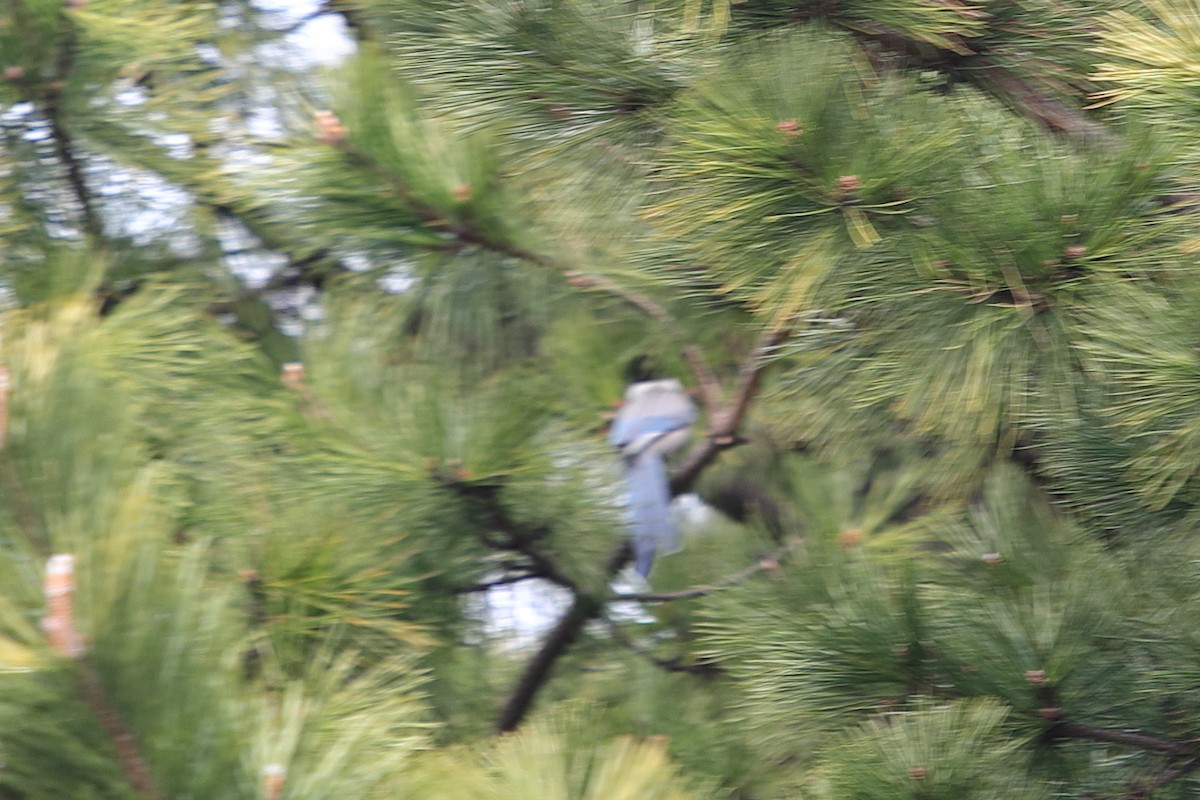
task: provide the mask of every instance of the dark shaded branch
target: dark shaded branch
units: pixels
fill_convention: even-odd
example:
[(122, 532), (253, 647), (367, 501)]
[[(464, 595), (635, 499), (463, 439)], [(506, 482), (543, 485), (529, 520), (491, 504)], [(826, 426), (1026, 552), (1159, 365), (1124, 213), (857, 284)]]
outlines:
[(119, 713), (111, 704), (104, 689), (99, 675), (89, 660), (80, 658), (78, 677), (81, 695), (85, 703), (92, 711), (113, 746), (123, 773), (131, 786), (143, 800), (159, 800), (163, 797), (156, 786), (137, 745), (136, 740), (126, 727)]
[(1117, 744), (1174, 755), (1188, 755), (1195, 753), (1195, 748), (1186, 744), (1168, 739), (1149, 733), (1101, 728), (1068, 721), (1064, 721), (1053, 727), (1050, 732), (1055, 738), (1070, 738)]
[(1144, 800), (1152, 795), (1156, 791), (1184, 777), (1200, 768), (1200, 755), (1197, 755), (1163, 772), (1153, 780), (1133, 787), (1123, 795), (1123, 800)]
[(74, 66), (76, 44), (74, 30), (68, 28), (60, 45), (56, 61), (53, 80), (45, 84), (41, 99), (43, 109), (49, 125), (55, 154), (64, 170), (67, 183), (80, 209), (82, 225), (86, 234), (93, 239), (100, 239), (103, 232), (101, 222), (91, 199), (81, 162), (76, 153), (76, 146), (63, 121), (62, 93)]
[(695, 345), (689, 344), (682, 349), (683, 358), (688, 364), (697, 383), (700, 402), (705, 409), (716, 409), (721, 407), (724, 402), (723, 392), (717, 379), (710, 369), (699, 347)]
[(961, 71), (964, 76), (1023, 115), (1049, 130), (1065, 134), (1081, 141), (1093, 144), (1110, 145), (1115, 142), (1114, 137), (1099, 123), (1088, 118), (1081, 112), (1040, 91), (1029, 82), (984, 56), (977, 56), (968, 60), (968, 68)]
[(518, 552), (528, 560), (536, 576), (550, 581), (577, 593), (575, 582), (558, 568), (554, 561), (538, 547), (536, 543), (548, 537), (550, 530), (543, 527), (528, 529), (512, 518), (500, 499), (501, 486), (495, 484), (475, 483), (439, 476), (434, 476), (440, 483), (460, 497), (474, 502), (480, 517), (488, 528), (501, 535), (502, 539), (483, 538), (484, 543), (494, 549)]
[(361, 44), (370, 42), (375, 39), (374, 28), (363, 9), (352, 0), (330, 0), (326, 4), (328, 11), (337, 13), (342, 16), (356, 43)]
[[(537, 695), (548, 679), (554, 663), (569, 649), (587, 623), (600, 615), (604, 608), (604, 597), (576, 591), (571, 605), (543, 641), (537, 652), (527, 664), (510, 694), (496, 721), (497, 730), (502, 733), (515, 730), (527, 715)], [(607, 592), (608, 581), (615, 576), (630, 558), (630, 545), (623, 541), (610, 556), (606, 565), (606, 578), (602, 592)]]
[(516, 729), (527, 713), (536, 695), (547, 679), (552, 666), (577, 638), (584, 625), (596, 616), (601, 605), (593, 598), (587, 595), (577, 594), (573, 599), (571, 606), (543, 641), (537, 653), (526, 666), (497, 719), (496, 726), (499, 732), (509, 732)]
[(915, 65), (951, 73), (962, 78), (1003, 102), (1018, 113), (1048, 130), (1069, 136), (1079, 141), (1091, 144), (1112, 145), (1115, 141), (1113, 135), (1099, 123), (1090, 119), (1081, 111), (1068, 105), (1039, 89), (1030, 82), (996, 62), (985, 54), (972, 54), (965, 50), (957, 52), (936, 48), (928, 43), (909, 38), (899, 31), (882, 25), (865, 23), (856, 26), (856, 33), (903, 57)]
[[(240, 223), (259, 243), (263, 249), (282, 254), (288, 259), (287, 267), (272, 277), (259, 291), (273, 290), (299, 284), (309, 284), (320, 288), (328, 274), (343, 274), (351, 271), (328, 247), (318, 247), (299, 252), (296, 243), (276, 235), (269, 225), (229, 204), (211, 197), (199, 187), (192, 186), (196, 201), (208, 206), (214, 214)], [(228, 256), (236, 253), (227, 251), (222, 254)]]
[(1052, 727), (1047, 733), (1054, 738), (1068, 738), (1115, 744), (1167, 754), (1177, 760), (1152, 780), (1137, 784), (1121, 795), (1122, 800), (1146, 800), (1158, 790), (1186, 776), (1200, 768), (1200, 756), (1195, 745), (1168, 739), (1151, 733), (1103, 728), (1068, 721), (1064, 721)]
[(545, 579), (544, 575), (535, 571), (530, 571), (510, 575), (490, 581), (479, 582), (471, 584), (455, 586), (450, 588), (450, 592), (454, 594), (465, 594), (485, 592), (493, 588), (514, 584), (533, 579)]
[(780, 566), (801, 544), (801, 539), (796, 539), (772, 555), (763, 558), (754, 564), (712, 584), (693, 587), (681, 590), (665, 592), (652, 592), (617, 594), (612, 596), (611, 601), (652, 602), (667, 602), (701, 597), (738, 584), (762, 572), (772, 572), (778, 570)]
[(324, 16), (334, 13), (326, 3), (320, 3), (314, 10), (293, 21), (287, 25), (280, 28), (270, 29), (272, 33), (282, 36), (290, 35), (298, 31), (305, 26)]
[(64, 126), (56, 92), (52, 99), (48, 99), (44, 108), (50, 128), (56, 156), (63, 166), (67, 182), (80, 208), (83, 228), (89, 237), (98, 238), (102, 236), (102, 227), (92, 202), (80, 162), (76, 155), (74, 141)]
[(671, 489), (675, 495), (689, 490), (705, 467), (715, 459), (719, 452), (738, 443), (738, 432), (742, 421), (757, 391), (759, 379), (769, 362), (768, 356), (789, 334), (784, 328), (764, 331), (756, 345), (740, 366), (732, 400), (716, 408), (706, 408), (709, 421), (708, 435), (691, 449), (673, 471), (671, 477)]
[(625, 648), (645, 658), (658, 667), (668, 672), (685, 673), (695, 675), (709, 679), (723, 677), (726, 673), (714, 663), (702, 661), (694, 662), (687, 662), (680, 656), (665, 658), (655, 655), (651, 649), (626, 635), (612, 619), (605, 617), (605, 622), (615, 642)]

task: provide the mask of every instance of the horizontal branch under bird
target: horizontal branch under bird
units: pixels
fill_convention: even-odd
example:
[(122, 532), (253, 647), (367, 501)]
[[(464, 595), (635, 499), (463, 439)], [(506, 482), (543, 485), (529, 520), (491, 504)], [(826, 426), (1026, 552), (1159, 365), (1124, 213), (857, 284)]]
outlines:
[(802, 540), (797, 538), (771, 555), (760, 559), (755, 563), (714, 583), (680, 590), (664, 592), (646, 592), (614, 594), (610, 599), (611, 602), (668, 602), (702, 597), (717, 591), (737, 585), (758, 574), (774, 572), (779, 569), (801, 544)]
[(726, 673), (715, 664), (703, 661), (690, 662), (678, 656), (666, 658), (657, 655), (648, 647), (631, 638), (622, 631), (617, 623), (610, 618), (605, 617), (605, 622), (615, 642), (627, 649), (646, 659), (656, 666), (666, 671), (671, 672), (692, 674), (709, 679), (719, 678)]

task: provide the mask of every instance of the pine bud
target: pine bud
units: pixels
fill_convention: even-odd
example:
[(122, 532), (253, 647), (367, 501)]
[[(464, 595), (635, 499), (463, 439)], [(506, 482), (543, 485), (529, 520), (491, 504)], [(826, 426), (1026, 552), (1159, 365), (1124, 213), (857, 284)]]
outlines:
[(337, 115), (333, 112), (328, 110), (321, 110), (314, 113), (314, 122), (317, 128), (316, 140), (329, 145), (338, 145), (345, 141), (347, 131)]
[(303, 363), (299, 362), (287, 362), (282, 365), (281, 372), (281, 380), (286, 387), (294, 391), (299, 390), (303, 387), (303, 381), (305, 374), (305, 368)]
[(923, 780), (927, 775), (927, 769), (922, 766), (916, 766), (908, 768), (907, 772), (909, 777), (915, 780)]
[(57, 554), (50, 557), (47, 563), (44, 581), (44, 592), (48, 614), (42, 619), (42, 627), (52, 648), (62, 655), (77, 657), (85, 652), (83, 638), (76, 629), (73, 608), (73, 597), (75, 589), (74, 568), (74, 557), (70, 554)]
[(25, 77), (25, 69), (18, 65), (14, 65), (5, 67), (2, 73), (3, 79), (8, 82), (13, 82), (18, 81)]
[(262, 800), (281, 800), (286, 781), (286, 769), (280, 764), (267, 764), (262, 771)]
[(780, 132), (792, 137), (797, 136), (803, 133), (803, 128), (795, 119), (780, 121), (775, 128)]
[(838, 544), (840, 548), (847, 551), (857, 547), (860, 545), (863, 537), (861, 529), (857, 528), (847, 528), (840, 532), (838, 536)]

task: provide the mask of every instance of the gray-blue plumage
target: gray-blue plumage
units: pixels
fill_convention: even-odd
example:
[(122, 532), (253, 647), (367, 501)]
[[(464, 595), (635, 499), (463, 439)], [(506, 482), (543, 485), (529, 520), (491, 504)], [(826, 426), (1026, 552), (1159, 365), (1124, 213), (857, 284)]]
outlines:
[(665, 456), (685, 445), (696, 414), (696, 408), (678, 380), (668, 379), (633, 383), (626, 391), (624, 404), (615, 418), (608, 441), (618, 448), (623, 457), (628, 488), (627, 512), (637, 572), (644, 577), (648, 576), (656, 554), (671, 551), (678, 547), (679, 533), (669, 511), (671, 498)]

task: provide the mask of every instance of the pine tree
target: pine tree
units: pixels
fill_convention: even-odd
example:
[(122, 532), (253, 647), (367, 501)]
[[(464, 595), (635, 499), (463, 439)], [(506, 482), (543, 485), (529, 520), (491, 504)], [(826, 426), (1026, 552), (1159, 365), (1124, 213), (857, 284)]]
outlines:
[[(1196, 96), (1200, 9), (1196, 0), (759, 0), (651, 3), (598, 0), (337, 0), (300, 15), (241, 1), (13, 0), (0, 15), (0, 287), (0, 799), (59, 798), (1109, 798), (1190, 797), (1200, 786), (1196, 668), (1197, 379)], [(708, 509), (688, 520), (683, 551), (658, 559), (648, 587), (629, 586), (620, 469), (603, 435), (634, 364), (682, 379), (703, 411), (691, 447), (672, 463), (672, 491), (699, 494)], [(492, 616), (509, 586), (539, 586), (555, 619), (535, 642), (497, 631)], [(334, 22), (353, 38), (353, 53), (330, 68), (291, 59), (297, 30)]]

